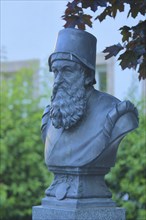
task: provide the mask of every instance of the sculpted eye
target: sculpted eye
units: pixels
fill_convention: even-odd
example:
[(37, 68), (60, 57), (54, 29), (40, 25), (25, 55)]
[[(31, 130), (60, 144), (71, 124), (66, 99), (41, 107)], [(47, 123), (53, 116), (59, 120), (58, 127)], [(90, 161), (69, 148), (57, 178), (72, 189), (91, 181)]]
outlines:
[(66, 68), (67, 71), (71, 71), (71, 68), (69, 67)]
[(57, 75), (58, 71), (57, 69), (53, 68), (52, 70), (55, 76)]
[(71, 67), (67, 67), (69, 66), (63, 68), (64, 73), (65, 72), (72, 72), (72, 71)]

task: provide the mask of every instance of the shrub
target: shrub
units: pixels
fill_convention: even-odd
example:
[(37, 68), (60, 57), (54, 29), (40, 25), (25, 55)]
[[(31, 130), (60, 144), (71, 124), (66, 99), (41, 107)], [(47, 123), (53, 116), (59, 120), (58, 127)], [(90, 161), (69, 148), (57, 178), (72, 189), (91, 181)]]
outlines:
[(139, 124), (139, 128), (127, 135), (127, 136), (121, 143), (118, 151), (117, 160), (116, 164), (111, 173), (107, 175), (106, 180), (107, 178), (107, 184), (112, 191), (113, 195), (113, 199), (117, 202), (118, 205), (126, 208), (126, 220), (133, 220), (146, 219), (146, 210), (145, 212), (146, 204), (146, 148), (146, 130), (145, 132), (146, 125), (146, 121), (145, 114), (143, 111), (144, 107), (142, 102), (138, 103), (139, 111), (139, 116), (140, 120)]
[(0, 100), (1, 108), (1, 148), (0, 146), (1, 154), (1, 159), (0, 157), (1, 164), (0, 168), (1, 180), (0, 184), (1, 196), (0, 204), (1, 206), (0, 215), (3, 220), (20, 220), (31, 219), (31, 210), (33, 205), (37, 205), (41, 203), (41, 200), (44, 196), (44, 190), (47, 188), (51, 181), (51, 174), (48, 172), (43, 160), (44, 154), (44, 147), (41, 140), (40, 129), (42, 110), (38, 106), (41, 97), (35, 98), (33, 89), (32, 74), (33, 74), (31, 70), (23, 70), (13, 75), (13, 79), (2, 80), (1, 87), (3, 93)]

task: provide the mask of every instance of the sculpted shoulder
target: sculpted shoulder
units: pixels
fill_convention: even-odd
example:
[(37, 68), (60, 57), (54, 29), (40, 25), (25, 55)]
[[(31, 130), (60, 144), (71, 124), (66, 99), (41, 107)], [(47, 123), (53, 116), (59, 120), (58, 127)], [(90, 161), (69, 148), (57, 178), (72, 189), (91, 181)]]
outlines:
[(96, 121), (96, 117), (99, 125), (101, 125), (101, 121), (103, 126), (103, 131), (106, 136), (109, 137), (109, 142), (112, 142), (121, 137), (125, 136), (130, 131), (135, 129), (138, 125), (138, 114), (137, 110), (133, 104), (129, 101), (121, 101), (115, 97), (109, 94), (101, 92), (94, 90), (90, 103), (91, 105), (90, 107), (93, 109), (95, 121)]
[(119, 100), (115, 97), (109, 94), (102, 92), (99, 91), (94, 89), (90, 96), (88, 103), (88, 108), (89, 110), (87, 111), (91, 111), (95, 118), (99, 118), (101, 120), (105, 120), (106, 116), (110, 110), (114, 108), (116, 105), (116, 104), (120, 103), (120, 100)]
[(107, 107), (110, 106), (108, 107), (113, 106), (116, 104), (120, 102), (120, 100), (113, 96), (107, 93), (99, 91), (94, 89), (94, 95), (96, 98), (98, 102), (99, 103), (95, 103), (99, 105), (101, 102), (101, 104), (107, 106)]

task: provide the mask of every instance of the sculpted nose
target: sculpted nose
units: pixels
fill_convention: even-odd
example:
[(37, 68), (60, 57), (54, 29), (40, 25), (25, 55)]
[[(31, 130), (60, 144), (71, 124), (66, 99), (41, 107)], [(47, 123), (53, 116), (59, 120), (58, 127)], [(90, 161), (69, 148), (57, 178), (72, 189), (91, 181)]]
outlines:
[(55, 78), (55, 82), (58, 83), (62, 81), (62, 75), (61, 71), (58, 71), (58, 72)]

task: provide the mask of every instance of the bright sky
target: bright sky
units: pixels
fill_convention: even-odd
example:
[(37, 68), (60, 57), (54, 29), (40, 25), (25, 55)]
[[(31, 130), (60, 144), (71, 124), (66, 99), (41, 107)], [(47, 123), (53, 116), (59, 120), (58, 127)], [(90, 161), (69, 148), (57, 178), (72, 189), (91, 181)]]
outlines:
[[(61, 17), (66, 7), (65, 7), (68, 1), (64, 0), (0, 0), (1, 4), (1, 48), (5, 47), (6, 52), (7, 60), (19, 60), (37, 58), (46, 63), (49, 55), (53, 50), (57, 36), (58, 31), (63, 28), (64, 22)], [(88, 27), (87, 31), (88, 31), (96, 36), (98, 41), (97, 48), (97, 52), (101, 52), (105, 47), (117, 43), (121, 41), (120, 33), (118, 30), (121, 26), (126, 25), (134, 25), (140, 20), (140, 16), (136, 19), (127, 19), (125, 13), (120, 13), (116, 19), (109, 18), (101, 23), (99, 21), (95, 21), (92, 29)], [(130, 77), (129, 70), (121, 71), (120, 67), (116, 63), (115, 70), (116, 74), (116, 78), (123, 83), (121, 89), (127, 82), (130, 83)], [(115, 88), (119, 97), (127, 91), (122, 90), (122, 94), (120, 94), (119, 84), (117, 89), (116, 85)]]

